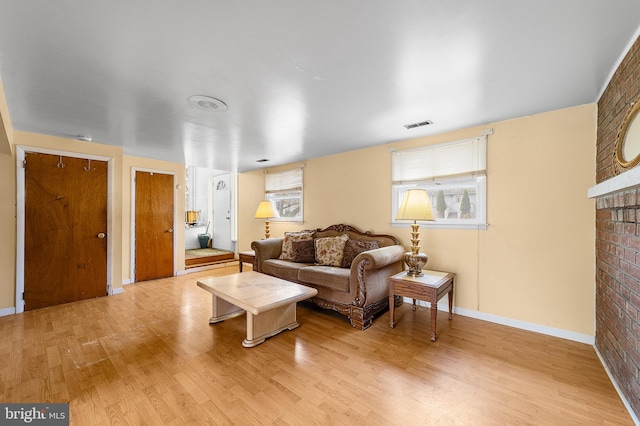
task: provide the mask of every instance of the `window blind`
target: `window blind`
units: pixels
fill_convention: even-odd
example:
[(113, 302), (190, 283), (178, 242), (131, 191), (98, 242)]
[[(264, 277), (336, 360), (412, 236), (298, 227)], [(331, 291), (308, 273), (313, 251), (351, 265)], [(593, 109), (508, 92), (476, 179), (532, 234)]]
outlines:
[(292, 170), (283, 172), (271, 173), (267, 173), (265, 181), (265, 190), (266, 194), (287, 191), (302, 191), (302, 168)]
[(392, 155), (392, 184), (396, 185), (431, 180), (435, 181), (454, 178), (472, 177), (486, 174), (486, 136), (414, 149), (398, 151)]

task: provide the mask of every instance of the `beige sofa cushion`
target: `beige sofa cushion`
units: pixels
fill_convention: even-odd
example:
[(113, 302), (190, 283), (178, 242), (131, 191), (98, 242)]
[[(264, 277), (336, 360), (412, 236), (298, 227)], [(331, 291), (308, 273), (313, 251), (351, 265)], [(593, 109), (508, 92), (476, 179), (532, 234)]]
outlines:
[(294, 282), (298, 282), (298, 273), (299, 269), (309, 264), (303, 264), (284, 260), (274, 259), (267, 259), (262, 264), (262, 272), (279, 278)]
[(298, 270), (298, 282), (305, 284), (311, 284), (315, 286), (322, 287), (345, 292), (349, 292), (349, 288), (350, 270), (343, 268), (327, 266), (316, 265), (314, 266), (307, 266)]

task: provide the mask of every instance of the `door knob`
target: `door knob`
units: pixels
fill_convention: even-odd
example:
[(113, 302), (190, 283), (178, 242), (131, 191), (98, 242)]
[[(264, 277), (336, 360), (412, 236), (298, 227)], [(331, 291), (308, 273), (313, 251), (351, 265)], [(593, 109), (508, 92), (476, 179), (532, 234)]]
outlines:
[(174, 229), (173, 228), (169, 228), (167, 231), (167, 232), (172, 233), (174, 232)]
[(100, 233), (96, 236), (100, 239), (104, 239), (106, 236), (106, 234), (101, 232), (102, 233)]

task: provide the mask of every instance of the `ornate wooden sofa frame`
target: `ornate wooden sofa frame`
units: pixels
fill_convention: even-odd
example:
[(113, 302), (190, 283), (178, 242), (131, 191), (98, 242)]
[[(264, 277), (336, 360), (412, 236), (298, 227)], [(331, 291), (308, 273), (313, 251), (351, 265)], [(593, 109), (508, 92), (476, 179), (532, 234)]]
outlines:
[[(371, 326), (374, 316), (388, 307), (388, 278), (403, 270), (403, 257), (406, 250), (394, 236), (362, 232), (353, 226), (338, 224), (322, 229), (315, 229), (315, 238), (332, 237), (347, 233), (350, 239), (369, 241), (376, 240), (381, 248), (366, 251), (359, 254), (354, 258), (350, 268), (344, 268), (306, 263), (301, 263), (279, 259), (282, 249), (283, 238), (276, 238), (254, 241), (251, 246), (256, 253), (254, 268), (257, 272), (261, 272), (294, 282), (316, 288), (319, 295), (309, 300), (319, 307), (336, 311), (348, 317), (353, 327), (365, 329)], [(402, 303), (401, 297), (397, 297), (395, 301), (396, 307)]]

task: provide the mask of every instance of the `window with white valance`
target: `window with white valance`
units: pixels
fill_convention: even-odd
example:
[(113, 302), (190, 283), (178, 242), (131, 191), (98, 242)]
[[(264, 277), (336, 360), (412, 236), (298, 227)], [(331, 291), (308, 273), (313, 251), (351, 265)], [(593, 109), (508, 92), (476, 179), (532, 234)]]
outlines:
[(419, 188), (427, 190), (436, 218), (435, 222), (423, 222), (428, 226), (481, 229), (486, 229), (486, 204), (487, 140), (486, 135), (480, 137), (407, 150), (392, 153), (392, 220), (395, 224), (395, 217), (404, 193), (407, 189)]
[(303, 221), (303, 168), (298, 168), (289, 171), (270, 173), (266, 174), (265, 179), (265, 199), (271, 201), (277, 215), (271, 220), (276, 221)]

